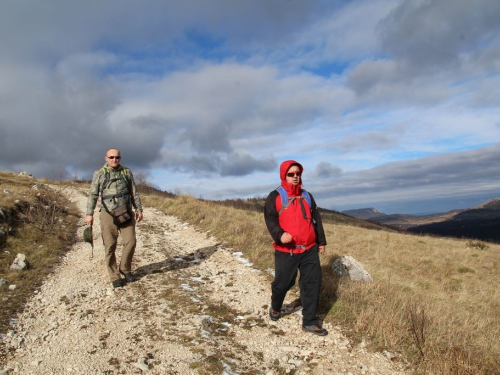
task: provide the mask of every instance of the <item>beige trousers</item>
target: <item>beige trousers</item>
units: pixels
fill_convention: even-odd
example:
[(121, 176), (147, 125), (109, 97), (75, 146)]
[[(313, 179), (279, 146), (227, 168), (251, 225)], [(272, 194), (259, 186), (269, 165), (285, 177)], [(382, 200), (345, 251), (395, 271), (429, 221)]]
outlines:
[[(105, 253), (105, 263), (109, 277), (113, 281), (120, 279), (120, 271), (124, 274), (131, 272), (132, 259), (136, 248), (135, 217), (134, 217), (128, 222), (120, 226), (116, 226), (113, 222), (112, 216), (105, 211), (101, 209), (100, 216), (101, 231)], [(122, 252), (119, 266), (117, 266), (115, 253), (117, 245), (118, 234), (122, 234)]]

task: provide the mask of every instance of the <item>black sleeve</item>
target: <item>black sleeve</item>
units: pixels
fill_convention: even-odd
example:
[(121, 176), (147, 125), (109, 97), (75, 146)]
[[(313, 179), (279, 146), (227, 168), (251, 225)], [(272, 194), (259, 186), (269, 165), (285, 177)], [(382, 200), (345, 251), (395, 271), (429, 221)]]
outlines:
[(277, 244), (281, 244), (280, 240), (282, 235), (285, 231), (279, 226), (279, 214), (276, 209), (276, 199), (279, 194), (277, 191), (272, 191), (268, 196), (265, 203), (264, 212), (265, 223), (270, 234), (273, 239)]
[(313, 219), (315, 220), (316, 226), (317, 241), (318, 245), (324, 246), (328, 243), (326, 243), (326, 238), (324, 230), (322, 223), (321, 216), (316, 204), (316, 203), (312, 195), (309, 193), (311, 197), (312, 205), (312, 211)]

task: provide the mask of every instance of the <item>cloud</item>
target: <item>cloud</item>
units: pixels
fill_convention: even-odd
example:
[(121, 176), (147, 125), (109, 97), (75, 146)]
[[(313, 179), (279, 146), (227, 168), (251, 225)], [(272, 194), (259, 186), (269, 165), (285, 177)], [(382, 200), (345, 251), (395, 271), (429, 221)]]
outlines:
[(242, 151), (238, 151), (240, 152), (235, 152), (229, 155), (227, 159), (222, 166), (221, 171), (221, 176), (241, 176), (250, 174), (256, 171), (262, 171), (267, 172), (275, 170), (277, 167), (277, 163), (275, 159), (271, 157), (266, 158), (259, 160), (256, 159), (246, 152)]
[(320, 162), (316, 167), (312, 173), (310, 173), (308, 177), (314, 178), (318, 178), (327, 179), (340, 176), (343, 172), (340, 168), (332, 165), (328, 162)]
[(473, 2), (466, 0), (439, 0), (437, 1), (404, 1), (387, 16), (378, 27), (380, 33), (384, 50), (390, 52), (397, 60), (401, 59), (414, 66), (416, 70), (428, 72), (428, 69), (434, 70), (438, 67), (446, 64), (449, 68), (456, 64), (460, 64), (462, 55), (476, 53), (479, 48), (498, 40), (498, 33), (500, 29), (500, 21), (498, 17), (500, 13), (500, 2), (493, 0), (480, 0)]

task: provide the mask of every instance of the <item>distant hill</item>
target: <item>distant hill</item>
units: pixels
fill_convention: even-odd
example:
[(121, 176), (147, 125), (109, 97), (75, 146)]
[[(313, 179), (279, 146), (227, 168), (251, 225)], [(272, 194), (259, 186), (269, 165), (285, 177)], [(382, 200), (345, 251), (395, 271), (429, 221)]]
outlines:
[[(500, 243), (500, 198), (493, 198), (482, 204), (471, 208), (453, 210), (448, 212), (429, 215), (413, 215), (395, 214), (387, 215), (373, 208), (369, 208), (356, 210), (342, 211), (344, 213), (357, 218), (368, 217), (365, 220), (387, 226), (406, 230), (413, 233), (426, 234), (464, 238), (478, 239), (487, 241)], [(376, 211), (380, 213), (378, 216), (375, 215)]]
[(446, 221), (451, 219), (456, 215), (464, 211), (465, 210), (454, 210), (447, 212), (428, 215), (417, 215), (395, 214), (374, 217), (369, 220), (370, 221), (399, 228), (400, 229), (407, 229), (416, 226)]
[(359, 209), (347, 210), (340, 212), (342, 213), (361, 220), (368, 220), (377, 217), (381, 217), (387, 215), (383, 213), (374, 208), (362, 208), (364, 209)]

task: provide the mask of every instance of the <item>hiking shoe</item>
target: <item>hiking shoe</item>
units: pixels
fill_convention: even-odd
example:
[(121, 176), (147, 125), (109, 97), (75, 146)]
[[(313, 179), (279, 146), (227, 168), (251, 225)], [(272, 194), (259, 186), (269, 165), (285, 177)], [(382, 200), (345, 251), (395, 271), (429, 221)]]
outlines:
[(131, 273), (123, 273), (121, 270), (120, 272), (124, 277), (126, 281), (127, 282), (131, 283), (132, 282), (136, 281), (136, 280), (135, 276)]
[(279, 311), (276, 311), (270, 307), (269, 312), (269, 316), (271, 320), (275, 321), (279, 320), (281, 316)]
[(326, 336), (328, 333), (329, 332), (320, 325), (318, 323), (317, 325), (303, 326), (302, 325), (302, 330), (305, 332), (309, 332), (319, 336)]
[(123, 286), (123, 283), (121, 279), (116, 280), (112, 281), (112, 284), (113, 288), (118, 288)]

